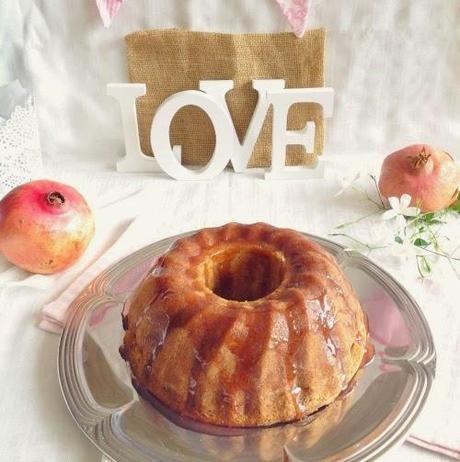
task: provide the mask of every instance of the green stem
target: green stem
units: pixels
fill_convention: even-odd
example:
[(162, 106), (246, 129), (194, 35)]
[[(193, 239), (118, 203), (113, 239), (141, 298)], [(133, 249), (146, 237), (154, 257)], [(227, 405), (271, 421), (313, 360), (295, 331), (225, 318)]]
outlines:
[(425, 277), (425, 275), (424, 275), (420, 265), (420, 262), (419, 257), (421, 257), (417, 255), (416, 258), (416, 263), (418, 272), (421, 278), (424, 279)]
[(359, 193), (365, 196), (366, 199), (375, 205), (380, 209), (382, 209), (382, 207), (378, 202), (371, 198), (367, 192), (368, 191), (364, 191), (354, 186), (352, 186), (352, 188), (354, 191)]
[[(370, 175), (371, 178), (373, 182), (380, 200), (381, 204), (381, 208), (385, 209), (386, 208), (381, 194), (377, 183), (376, 178), (374, 175)], [(380, 208), (380, 205), (379, 206)]]
[(421, 248), (422, 250), (438, 256), (440, 256), (449, 259), (449, 260), (460, 261), (460, 258), (451, 256), (451, 255), (445, 253), (439, 252), (426, 248)]
[(368, 249), (369, 251), (381, 249), (386, 248), (386, 246), (371, 246), (345, 233), (330, 233), (327, 235), (334, 236), (338, 236), (345, 237)]
[(439, 246), (437, 240), (437, 235), (434, 233), (433, 232), (430, 226), (428, 226), (427, 229), (428, 232), (431, 236), (434, 247), (436, 251), (439, 251)]
[(377, 214), (379, 212), (373, 212), (373, 213), (363, 216), (355, 220), (348, 222), (342, 224), (335, 227), (335, 229), (341, 229), (359, 222), (365, 219)]
[(454, 265), (450, 258), (448, 258), (448, 262), (451, 268), (457, 276), (458, 277), (460, 277), (460, 273)]
[(408, 219), (407, 221), (407, 225), (410, 225), (417, 222), (418, 221), (422, 219), (426, 216), (434, 212), (424, 212), (426, 213), (421, 213), (411, 219)]

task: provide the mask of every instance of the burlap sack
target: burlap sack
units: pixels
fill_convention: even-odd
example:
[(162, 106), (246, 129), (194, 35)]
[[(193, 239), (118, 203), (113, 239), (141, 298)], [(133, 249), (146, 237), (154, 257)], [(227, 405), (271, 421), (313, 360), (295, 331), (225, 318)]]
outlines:
[[(291, 33), (261, 34), (230, 34), (195, 32), (171, 29), (173, 30), (140, 31), (126, 36), (130, 82), (147, 83), (147, 94), (136, 101), (142, 150), (146, 154), (152, 154), (150, 144), (150, 126), (154, 112), (164, 99), (170, 95), (183, 90), (198, 89), (199, 80), (210, 79), (230, 79), (234, 81), (234, 89), (227, 94), (227, 101), (239, 138), (243, 138), (257, 102), (257, 93), (252, 88), (252, 79), (286, 79), (286, 88), (311, 87), (320, 87), (324, 85), (324, 49), (325, 33), (323, 29), (307, 31), (302, 39), (297, 38)], [(200, 165), (207, 163), (214, 148), (214, 132), (208, 117), (196, 107), (189, 106), (180, 110), (173, 119), (170, 133), (171, 145), (182, 145), (183, 164)], [(297, 104), (291, 107), (288, 118), (288, 129), (301, 129), (309, 119), (316, 122), (316, 133), (314, 153), (306, 153), (302, 146), (288, 146), (287, 165), (306, 165), (314, 163), (317, 155), (322, 153), (324, 137), (322, 109), (316, 104)], [(272, 113), (270, 109), (248, 166), (266, 167), (270, 165)]]

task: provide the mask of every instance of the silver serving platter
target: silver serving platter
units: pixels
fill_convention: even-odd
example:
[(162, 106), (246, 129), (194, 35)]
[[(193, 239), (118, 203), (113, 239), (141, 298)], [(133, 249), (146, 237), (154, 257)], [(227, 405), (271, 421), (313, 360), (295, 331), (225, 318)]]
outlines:
[(402, 286), (387, 273), (362, 255), (347, 251), (341, 246), (328, 240), (307, 234), (334, 255), (354, 286), (369, 319), (369, 328), (376, 352), (373, 361), (363, 370), (355, 388), (350, 395), (325, 409), (311, 423), (299, 422), (267, 428), (234, 430), (194, 425), (147, 403), (138, 396), (131, 383), (130, 370), (118, 353), (122, 337), (121, 311), (125, 300), (147, 272), (155, 258), (164, 253), (175, 240), (192, 233), (186, 233), (151, 244), (110, 267), (91, 282), (72, 304), (70, 313), (61, 338), (58, 356), (58, 373), (65, 401), (78, 426), (109, 460), (121, 461), (250, 461), (254, 460), (277, 461), (366, 461), (376, 459), (405, 436), (424, 404), (434, 378), (436, 358), (432, 337), (426, 321), (418, 305)]

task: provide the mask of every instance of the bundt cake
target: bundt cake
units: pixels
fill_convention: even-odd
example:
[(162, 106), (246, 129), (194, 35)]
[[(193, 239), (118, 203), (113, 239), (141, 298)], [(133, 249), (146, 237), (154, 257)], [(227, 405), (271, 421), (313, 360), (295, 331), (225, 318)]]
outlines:
[(363, 363), (368, 341), (367, 322), (353, 288), (331, 255), (319, 245), (298, 232), (261, 223), (249, 225), (231, 223), (221, 227), (205, 229), (177, 241), (157, 262), (127, 302), (123, 311), (124, 340), (119, 352), (129, 363), (133, 376), (133, 383), (142, 395), (151, 395), (179, 414), (208, 424), (243, 427), (271, 425), (300, 419), (331, 403), (346, 389)]
[[(287, 457), (286, 453), (299, 455), (315, 445), (318, 441), (339, 425), (347, 413), (353, 401), (352, 393), (334, 401), (300, 423), (296, 422), (289, 424), (248, 429), (244, 428), (232, 428), (204, 425), (195, 422), (187, 421), (185, 425), (183, 419), (175, 413), (164, 410), (164, 406), (158, 404), (157, 399), (154, 405), (155, 409), (152, 411), (149, 400), (141, 400), (141, 406), (147, 408), (144, 415), (148, 415), (148, 421), (151, 431), (159, 435), (174, 434), (174, 441), (178, 444), (177, 451), (181, 454), (193, 454), (193, 460), (200, 461), (210, 460), (235, 461), (291, 462), (301, 460)], [(200, 433), (198, 438), (196, 432)]]

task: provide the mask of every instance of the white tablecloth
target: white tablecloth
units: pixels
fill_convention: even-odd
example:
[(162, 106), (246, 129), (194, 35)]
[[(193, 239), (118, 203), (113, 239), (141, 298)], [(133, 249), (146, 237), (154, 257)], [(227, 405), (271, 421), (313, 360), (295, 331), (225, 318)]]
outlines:
[[(143, 185), (152, 185), (155, 197), (144, 206), (154, 218), (154, 229), (146, 229), (153, 239), (183, 230), (218, 224), (233, 220), (242, 222), (267, 221), (275, 225), (292, 227), (325, 236), (336, 225), (365, 213), (369, 206), (367, 202), (354, 199), (354, 206), (350, 207), (350, 198), (333, 199), (334, 189), (330, 182), (324, 180), (267, 182), (253, 177), (225, 172), (212, 182), (176, 182), (165, 177), (111, 173), (79, 172), (72, 168), (66, 170), (49, 168), (46, 175), (75, 185), (95, 203), (109, 196), (133, 191)], [(50, 298), (51, 293), (11, 286), (0, 294), (0, 461), (99, 462), (100, 457), (97, 451), (81, 433), (67, 411), (58, 384), (56, 369), (56, 359), (59, 336), (39, 330), (36, 326), (41, 308)], [(446, 378), (457, 365), (443, 363), (444, 351), (452, 351), (457, 341), (459, 325), (450, 325), (452, 335), (448, 338), (443, 330), (450, 321), (440, 322), (453, 306), (448, 298), (449, 288), (441, 286), (436, 306), (422, 306), (432, 326), (438, 351), (438, 377), (428, 403), (420, 420), (420, 431), (426, 431), (427, 423), (434, 419), (433, 434), (452, 429), (452, 416), (437, 413), (437, 402), (453, 401), (458, 391), (445, 389)], [(382, 457), (382, 461), (404, 461), (431, 462), (447, 459), (404, 443)], [(0, 259), (0, 282), (13, 278), (27, 277)], [(420, 284), (414, 294), (421, 304), (429, 294)], [(409, 283), (409, 272), (394, 273), (405, 283)], [(132, 212), (126, 211), (127, 221)]]

